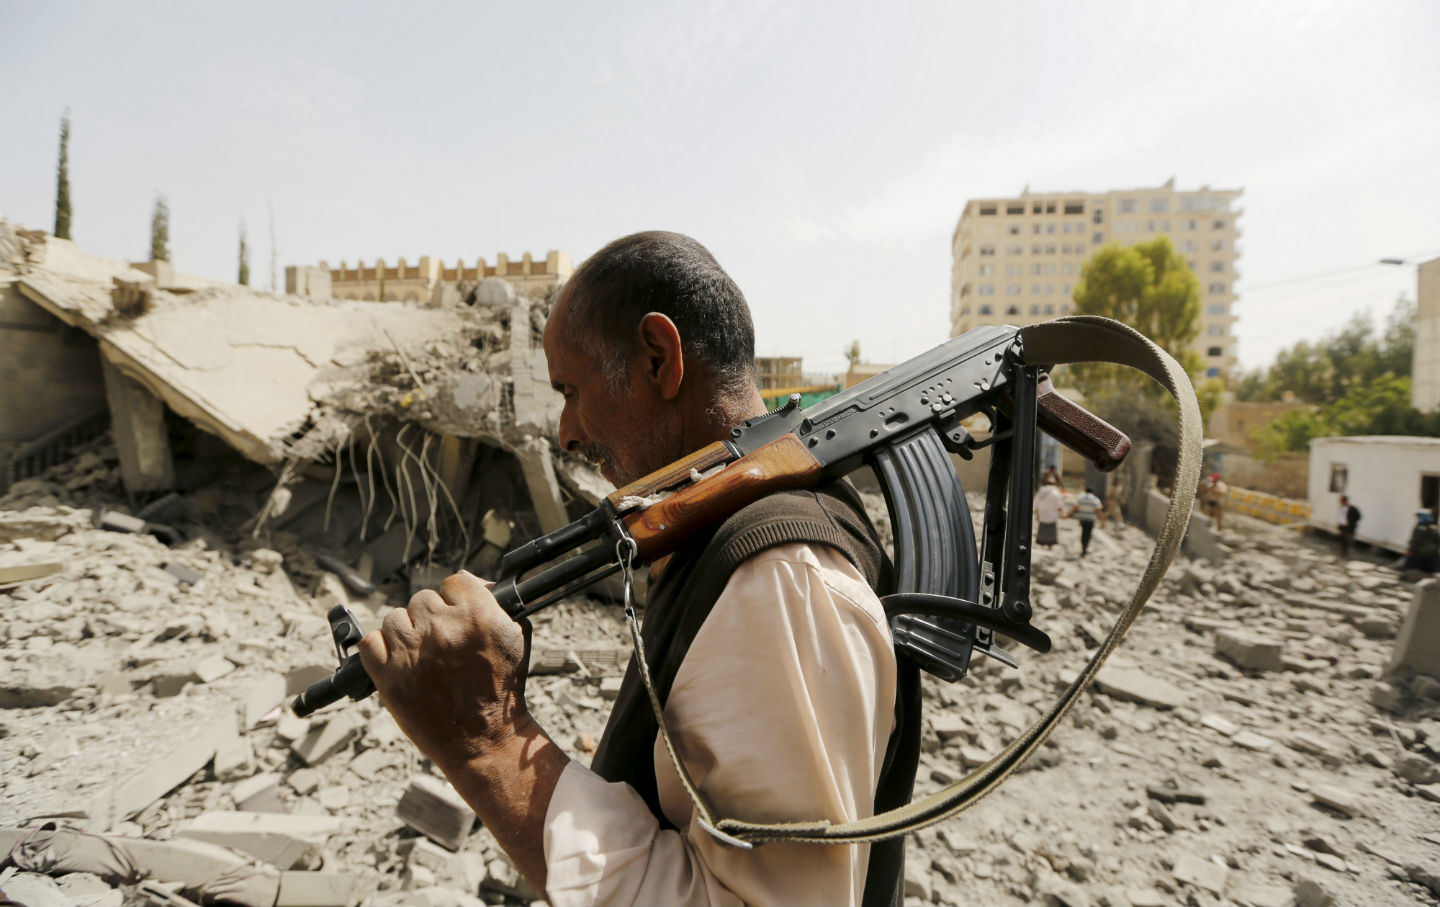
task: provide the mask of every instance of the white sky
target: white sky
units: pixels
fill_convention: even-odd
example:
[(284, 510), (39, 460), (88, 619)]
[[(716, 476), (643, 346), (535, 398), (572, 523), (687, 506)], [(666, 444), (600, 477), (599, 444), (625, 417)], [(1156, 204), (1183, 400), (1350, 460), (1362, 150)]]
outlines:
[(894, 362), (936, 345), (948, 332), (950, 237), (966, 198), (1048, 190), (1098, 190), (1162, 184), (1244, 188), (1238, 337), (1243, 365), (1265, 364), (1281, 346), (1331, 330), (1359, 309), (1383, 318), (1401, 291), (1414, 298), (1415, 268), (1377, 266), (1377, 258), (1440, 255), (1440, 4), (1432, 2), (1168, 2), (845, 4), (833, 2), (378, 5), (368, 3), (78, 4), (0, 0), (0, 214), (29, 226), (52, 228), (58, 118), (70, 106), (73, 236), (87, 252), (143, 259), (155, 191), (170, 199), (172, 256), (180, 271), (234, 280), (239, 219), (249, 222), (253, 283), (269, 284), (268, 204), (274, 204), (280, 265), (438, 255), (449, 261), (565, 249), (577, 263), (612, 238), (644, 228), (680, 229), (703, 241), (744, 288), (755, 315), (760, 354), (804, 355), (807, 373), (841, 370), (841, 348), (859, 337), (866, 360)]

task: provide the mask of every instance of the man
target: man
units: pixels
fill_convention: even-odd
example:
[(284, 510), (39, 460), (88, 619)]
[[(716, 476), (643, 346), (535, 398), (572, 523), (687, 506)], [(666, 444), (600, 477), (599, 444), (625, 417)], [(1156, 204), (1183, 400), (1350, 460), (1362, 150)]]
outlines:
[(1081, 528), (1081, 535), (1082, 557), (1086, 557), (1097, 518), (1103, 529), (1106, 515), (1102, 512), (1102, 503), (1092, 488), (1087, 486), (1083, 494), (1079, 496), (1065, 516), (1075, 515), (1079, 521)]
[[(680, 752), (699, 787), (720, 815), (759, 821), (849, 820), (873, 814), (878, 786), (885, 800), (908, 798), (910, 780), (885, 767), (895, 717), (897, 666), (886, 620), (876, 597), (885, 558), (852, 488), (839, 484), (764, 498), (678, 551), (651, 582), (644, 627), (645, 654)], [(665, 751), (632, 661), (591, 770), (570, 759), (528, 713), (523, 699), (528, 640), (491, 598), (487, 584), (463, 572), (390, 614), (360, 645), (365, 667), (403, 730), (452, 782), (521, 870), (554, 903), (855, 903), (876, 879), (887, 879), (889, 900), (904, 868), (900, 847), (875, 847), (885, 866), (869, 869), (869, 847), (769, 843), (749, 851), (725, 844), (701, 827)], [(552, 383), (565, 400), (558, 436), (563, 447), (591, 458), (618, 488), (728, 434), (733, 425), (764, 412), (753, 374), (753, 328), (743, 295), (703, 246), (677, 233), (643, 233), (615, 241), (583, 264), (566, 284), (546, 326), (544, 342)]]
[(1349, 558), (1358, 524), (1361, 518), (1360, 510), (1349, 503), (1348, 495), (1340, 495), (1337, 516), (1337, 526), (1339, 533), (1342, 559)]
[(1226, 497), (1228, 496), (1228, 487), (1223, 481), (1219, 473), (1210, 473), (1201, 484), (1201, 499), (1204, 512), (1212, 518), (1217, 532), (1223, 530), (1223, 517)]

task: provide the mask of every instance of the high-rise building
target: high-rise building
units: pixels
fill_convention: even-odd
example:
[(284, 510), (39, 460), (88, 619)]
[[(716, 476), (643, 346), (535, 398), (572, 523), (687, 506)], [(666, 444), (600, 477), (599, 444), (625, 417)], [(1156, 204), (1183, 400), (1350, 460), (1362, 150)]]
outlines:
[(1017, 197), (968, 200), (952, 238), (952, 259), (951, 336), (982, 324), (1023, 325), (1073, 312), (1073, 290), (1090, 255), (1108, 242), (1126, 245), (1166, 235), (1195, 273), (1201, 289), (1201, 327), (1193, 346), (1203, 359), (1207, 375), (1226, 376), (1237, 362), (1234, 333), (1240, 209), (1234, 205), (1244, 190), (1213, 189), (1175, 190), (1173, 179), (1159, 187), (1094, 193), (1031, 193), (1028, 188)]

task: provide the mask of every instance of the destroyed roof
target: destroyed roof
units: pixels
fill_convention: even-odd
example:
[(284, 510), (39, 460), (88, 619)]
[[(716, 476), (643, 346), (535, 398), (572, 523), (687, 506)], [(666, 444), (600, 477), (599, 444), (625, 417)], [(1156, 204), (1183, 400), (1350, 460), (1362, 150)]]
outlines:
[(409, 303), (318, 300), (262, 292), (242, 286), (160, 273), (160, 278), (123, 262), (82, 254), (72, 243), (0, 222), (0, 271), (15, 271), (18, 290), (56, 317), (96, 337), (103, 357), (165, 402), (171, 409), (221, 438), (250, 460), (269, 465), (293, 458), (316, 459), (342, 441), (356, 423), (371, 415), (389, 415), (455, 436), (483, 438), (506, 447), (529, 436), (553, 434), (560, 404), (551, 390), (538, 338), (546, 316), (543, 303), (515, 297), (496, 307), (433, 307)]

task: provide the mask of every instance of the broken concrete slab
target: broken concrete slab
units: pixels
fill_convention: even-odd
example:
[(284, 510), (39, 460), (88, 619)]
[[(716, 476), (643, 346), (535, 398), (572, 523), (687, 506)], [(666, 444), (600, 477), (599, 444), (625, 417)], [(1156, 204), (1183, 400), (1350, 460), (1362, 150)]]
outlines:
[(278, 773), (260, 773), (238, 782), (231, 789), (231, 797), (239, 811), (248, 812), (287, 812), (284, 801), (279, 789), (282, 779)]
[(291, 745), (291, 749), (308, 765), (318, 764), (348, 745), (362, 733), (363, 726), (359, 719), (348, 712), (338, 712), (329, 720), (317, 724), (313, 722), (306, 734)]
[(0, 585), (32, 581), (54, 575), (63, 569), (63, 565), (58, 563), (32, 563), (30, 564), (16, 564), (0, 566)]
[(1406, 668), (1416, 673), (1440, 678), (1440, 580), (1426, 579), (1417, 584), (1411, 601), (1393, 645), (1387, 671), (1392, 673)]
[(1218, 896), (1223, 894), (1230, 872), (1229, 868), (1187, 852), (1176, 861), (1173, 872), (1177, 880), (1203, 888)]
[(327, 871), (308, 871), (290, 870), (281, 872), (275, 907), (349, 907), (360, 902), (370, 888), (361, 876), (350, 873)]
[(1173, 684), (1151, 673), (1138, 668), (1126, 667), (1114, 664), (1108, 664), (1096, 674), (1095, 683), (1104, 692), (1114, 697), (1134, 701), (1160, 709), (1171, 709), (1183, 705), (1187, 699), (1186, 693)]
[(342, 819), (326, 816), (228, 811), (215, 811), (202, 814), (178, 830), (178, 836), (240, 850), (282, 869), (312, 868), (319, 863), (325, 843), (342, 825)]
[(1215, 641), (1215, 652), (1243, 669), (1260, 671), (1279, 671), (1284, 669), (1284, 646), (1282, 640), (1237, 630), (1216, 632)]
[(447, 782), (429, 775), (418, 775), (412, 778), (396, 809), (397, 816), (408, 825), (440, 844), (457, 851), (468, 837), (475, 821), (475, 814)]
[(133, 493), (169, 489), (174, 486), (175, 474), (164, 417), (165, 409), (163, 402), (144, 387), (124, 374), (107, 358), (102, 358), (102, 366), (113, 435), (119, 451), (123, 481), (127, 490)]

